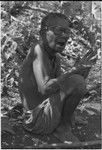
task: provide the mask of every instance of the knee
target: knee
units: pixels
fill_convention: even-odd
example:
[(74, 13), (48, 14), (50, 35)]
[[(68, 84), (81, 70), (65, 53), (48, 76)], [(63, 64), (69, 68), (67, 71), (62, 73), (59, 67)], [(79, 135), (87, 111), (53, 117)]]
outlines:
[(73, 81), (74, 87), (74, 91), (82, 95), (84, 95), (85, 94), (87, 90), (86, 89), (86, 85), (85, 80), (82, 76), (75, 74), (76, 75), (72, 75), (70, 78), (72, 83)]

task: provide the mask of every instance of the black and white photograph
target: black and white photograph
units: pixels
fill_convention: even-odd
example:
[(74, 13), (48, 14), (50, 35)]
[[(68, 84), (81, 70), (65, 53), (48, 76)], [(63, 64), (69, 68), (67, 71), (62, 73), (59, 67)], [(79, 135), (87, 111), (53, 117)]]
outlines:
[(101, 149), (101, 61), (101, 46), (102, 12), (102, 1), (0, 1), (1, 9), (0, 11), (1, 15), (1, 64), (1, 149)]

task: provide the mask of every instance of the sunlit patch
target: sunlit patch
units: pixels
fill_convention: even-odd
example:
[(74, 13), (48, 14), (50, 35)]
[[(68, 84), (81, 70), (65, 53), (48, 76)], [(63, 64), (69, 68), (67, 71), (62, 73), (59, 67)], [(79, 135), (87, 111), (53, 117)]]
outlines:
[(70, 141), (64, 141), (64, 143), (68, 144), (72, 144), (72, 142)]

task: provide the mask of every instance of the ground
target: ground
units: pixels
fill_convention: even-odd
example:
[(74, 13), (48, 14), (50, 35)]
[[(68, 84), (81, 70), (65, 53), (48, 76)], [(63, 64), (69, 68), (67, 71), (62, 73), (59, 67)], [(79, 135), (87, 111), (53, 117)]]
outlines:
[[(58, 144), (60, 148), (66, 147), (66, 143), (64, 146), (53, 134), (49, 135), (42, 136), (40, 135), (36, 135), (29, 133), (22, 128), (22, 121), (17, 117), (21, 116), (22, 110), (21, 112), (20, 106), (17, 108), (13, 109), (14, 106), (16, 105), (15, 100), (19, 99), (18, 100), (18, 102), (20, 102), (20, 98), (18, 93), (14, 94), (15, 93), (9, 93), (15, 97), (10, 98), (9, 101), (7, 97), (3, 97), (2, 100), (2, 116), (1, 120), (2, 126), (1, 125), (2, 131), (1, 142), (1, 146), (3, 149), (8, 148), (32, 148), (42, 146), (43, 149), (44, 145), (46, 147), (58, 147)], [(100, 148), (100, 143), (99, 145), (101, 138), (101, 114), (100, 112), (101, 108), (100, 103), (100, 99), (99, 95), (94, 93), (94, 94), (88, 97), (89, 98), (84, 98), (77, 108), (75, 112), (75, 116), (80, 120), (80, 116), (84, 121), (84, 124), (78, 121), (75, 122), (73, 119), (72, 130), (73, 134), (82, 142), (85, 142), (88, 144), (87, 142), (92, 142), (91, 144), (91, 148)], [(10, 110), (6, 109), (11, 105), (11, 108), (9, 107)], [(76, 146), (80, 147), (77, 142)], [(84, 143), (82, 147), (86, 144)], [(12, 100), (12, 105), (11, 102), (11, 98)], [(56, 143), (55, 144), (55, 145), (52, 144)], [(74, 144), (76, 143), (71, 143)], [(5, 107), (4, 105), (5, 103)], [(98, 141), (98, 145), (97, 143)]]

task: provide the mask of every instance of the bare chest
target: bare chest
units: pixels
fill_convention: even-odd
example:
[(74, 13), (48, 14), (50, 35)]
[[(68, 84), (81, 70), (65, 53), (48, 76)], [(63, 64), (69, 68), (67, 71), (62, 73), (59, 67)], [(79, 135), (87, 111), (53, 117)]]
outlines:
[(45, 66), (47, 71), (47, 74), (52, 78), (56, 77), (55, 76), (55, 60), (52, 59), (51, 61), (47, 56), (44, 61)]

